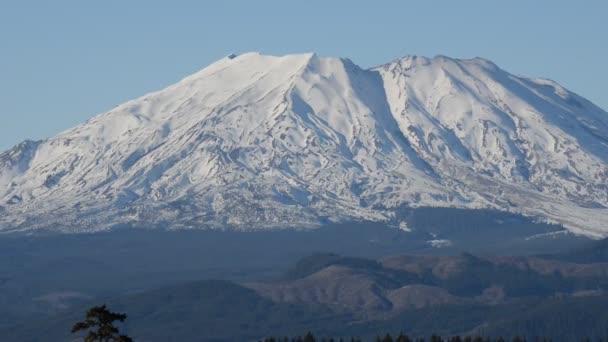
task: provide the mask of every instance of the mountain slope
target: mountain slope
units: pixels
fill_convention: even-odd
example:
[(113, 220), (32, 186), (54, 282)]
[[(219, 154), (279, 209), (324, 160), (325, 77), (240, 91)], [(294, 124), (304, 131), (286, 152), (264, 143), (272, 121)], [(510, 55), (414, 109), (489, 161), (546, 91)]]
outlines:
[[(588, 211), (581, 208), (606, 208), (608, 190), (606, 182), (608, 154), (608, 115), (596, 106), (549, 80), (529, 79), (513, 76), (482, 59), (460, 60), (438, 57), (431, 60), (418, 57), (410, 57), (378, 68), (383, 75), (392, 111), (398, 118), (399, 126), (421, 155), (445, 178), (452, 178), (454, 187), (461, 185), (499, 207), (529, 212), (538, 212), (568, 226), (601, 231), (605, 226), (605, 210)], [(602, 215), (603, 222), (598, 224), (586, 220), (585, 215)], [(576, 206), (576, 210), (566, 209), (561, 206)]]
[(366, 71), (348, 60), (307, 54), (278, 57), (250, 53), (223, 59), (165, 89), (128, 102), (46, 141), (23, 143), (0, 155), (0, 228), (6, 231), (50, 228), (65, 231), (91, 231), (126, 225), (184, 228), (236, 228), (240, 229), (310, 227), (330, 221), (365, 220), (398, 222), (394, 212), (405, 206), (489, 207), (522, 213), (560, 223), (579, 234), (605, 236), (608, 212), (608, 114), (582, 98), (549, 81), (514, 77), (483, 59), (459, 60), (442, 57), (407, 57)]

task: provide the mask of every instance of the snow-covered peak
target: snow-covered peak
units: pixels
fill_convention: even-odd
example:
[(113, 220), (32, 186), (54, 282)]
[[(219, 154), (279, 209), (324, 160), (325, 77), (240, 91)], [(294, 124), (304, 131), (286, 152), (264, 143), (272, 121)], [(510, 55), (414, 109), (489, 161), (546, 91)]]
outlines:
[(514, 76), (484, 59), (408, 56), (372, 69), (362, 69), (349, 59), (318, 56), (312, 53), (281, 56), (247, 53), (228, 56), (162, 90), (131, 100), (74, 128), (42, 142), (27, 142), (0, 155), (0, 212), (1, 230), (54, 228), (69, 231), (106, 229), (121, 224), (175, 228), (262, 228), (309, 227), (328, 221), (355, 220), (394, 220), (394, 210), (404, 206), (488, 207), (523, 213), (564, 224), (575, 232), (598, 236), (606, 235), (608, 196), (608, 114), (590, 102), (551, 81)]

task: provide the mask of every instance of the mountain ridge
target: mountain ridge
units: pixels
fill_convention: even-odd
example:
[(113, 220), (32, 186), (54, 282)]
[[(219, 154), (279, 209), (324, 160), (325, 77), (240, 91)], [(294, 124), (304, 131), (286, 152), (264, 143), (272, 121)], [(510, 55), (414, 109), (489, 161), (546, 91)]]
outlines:
[(177, 228), (226, 228), (247, 229), (316, 227), (326, 222), (357, 220), (383, 221), (397, 225), (394, 211), (406, 206), (436, 206), (501, 209), (561, 224), (575, 233), (599, 237), (608, 234), (608, 114), (590, 102), (549, 80), (513, 76), (487, 60), (408, 56), (374, 68), (363, 69), (348, 59), (324, 57), (311, 53), (278, 57), (248, 53), (224, 58), (166, 88), (118, 106), (52, 138), (38, 142), (21, 143), (0, 156), (0, 230), (15, 231), (49, 228), (67, 232), (95, 231), (125, 225)]

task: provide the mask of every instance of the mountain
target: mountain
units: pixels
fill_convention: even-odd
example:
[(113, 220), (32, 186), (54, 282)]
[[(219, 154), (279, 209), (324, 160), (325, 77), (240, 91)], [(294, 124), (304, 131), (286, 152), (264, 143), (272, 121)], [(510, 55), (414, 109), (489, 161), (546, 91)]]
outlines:
[(383, 221), (406, 228), (399, 213), (403, 208), (424, 206), (470, 208), (490, 208), (517, 213), (560, 224), (578, 234), (599, 237), (608, 235), (608, 113), (550, 80), (515, 77), (483, 58), (463, 60), (439, 56), (431, 59), (412, 55), (372, 69), (362, 69), (349, 60), (305, 54), (278, 57), (249, 53), (226, 57), (169, 87), (118, 106), (52, 138), (37, 142), (27, 141), (0, 155), (0, 228), (4, 231), (52, 230), (66, 232), (96, 231), (126, 226), (181, 228), (261, 229), (314, 227), (328, 222)]
[[(469, 254), (438, 256), (392, 256), (376, 261), (319, 254), (303, 259), (288, 275), (299, 273), (300, 277), (291, 276), (272, 281), (246, 283), (244, 286), (254, 289), (257, 293), (278, 303), (325, 305), (339, 312), (346, 311), (362, 319), (391, 317), (408, 309), (457, 304), (504, 304), (530, 298), (578, 297), (605, 295), (607, 263), (595, 263), (581, 264), (534, 256), (504, 257), (480, 257)], [(310, 268), (311, 263), (320, 266), (314, 270)]]
[[(311, 331), (320, 336), (361, 336), (366, 341), (373, 341), (377, 335), (402, 332), (417, 336), (467, 334), (497, 337), (504, 336), (510, 341), (515, 334), (533, 339), (542, 335), (554, 341), (576, 341), (582, 336), (595, 340), (605, 337), (606, 307), (608, 303), (608, 263), (579, 264), (538, 257), (481, 257), (468, 254), (445, 256), (396, 256), (375, 260), (340, 256), (333, 254), (317, 254), (301, 260), (282, 278), (239, 283), (219, 280), (198, 280), (133, 291), (122, 291), (111, 296), (95, 296), (72, 302), (61, 293), (37, 297), (36, 301), (50, 302), (52, 309), (35, 315), (27, 315), (11, 324), (0, 326), (0, 333), (4, 341), (63, 341), (78, 337), (70, 334), (70, 328), (91, 306), (106, 303), (114, 310), (128, 313), (128, 320), (119, 328), (137, 340), (154, 341), (256, 341), (265, 336), (293, 336)], [(129, 282), (111, 281), (124, 287)]]

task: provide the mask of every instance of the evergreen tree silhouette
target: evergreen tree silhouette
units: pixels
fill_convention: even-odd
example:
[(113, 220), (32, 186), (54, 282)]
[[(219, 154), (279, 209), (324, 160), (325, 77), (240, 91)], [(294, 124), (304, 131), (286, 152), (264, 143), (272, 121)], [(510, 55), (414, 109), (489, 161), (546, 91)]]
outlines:
[(396, 338), (395, 342), (411, 342), (411, 340), (408, 336), (403, 334), (404, 333), (400, 333), (400, 335)]
[(305, 336), (303, 340), (303, 342), (316, 342), (315, 338), (314, 337), (311, 332), (308, 332)]
[(393, 341), (392, 337), (388, 334), (386, 334), (384, 338), (380, 341), (385, 342), (393, 342)]
[(102, 342), (134, 342), (131, 338), (126, 335), (120, 335), (118, 328), (114, 327), (114, 322), (117, 321), (124, 322), (127, 317), (126, 314), (112, 312), (108, 310), (105, 304), (104, 305), (92, 307), (87, 311), (85, 320), (77, 323), (72, 327), (72, 333), (88, 330), (88, 334), (84, 338), (84, 342), (93, 342), (97, 341)]

